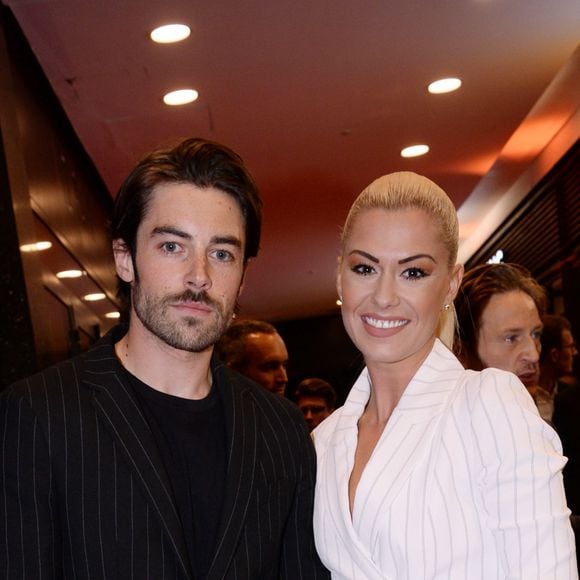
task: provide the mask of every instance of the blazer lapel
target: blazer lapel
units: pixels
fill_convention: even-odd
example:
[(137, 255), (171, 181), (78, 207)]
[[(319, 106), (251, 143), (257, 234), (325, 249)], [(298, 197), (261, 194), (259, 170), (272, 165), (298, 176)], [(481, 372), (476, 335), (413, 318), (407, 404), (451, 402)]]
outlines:
[(407, 387), (372, 455), (364, 470), (357, 490), (352, 519), (354, 528), (365, 545), (371, 545), (376, 531), (364, 522), (375, 521), (374, 514), (380, 512), (385, 513), (417, 466), (428, 459), (444, 409), (451, 404), (458, 380), (463, 373), (463, 369), (455, 357), (438, 340), (433, 349)]
[(126, 377), (124, 369), (116, 359), (112, 335), (110, 334), (87, 353), (87, 365), (81, 379), (82, 383), (94, 392), (93, 402), (96, 409), (134, 474), (137, 483), (150, 503), (156, 516), (165, 530), (186, 576), (192, 579), (192, 574), (182, 527), (174, 502), (166, 472), (157, 449), (157, 445), (149, 426), (139, 407)]
[(228, 455), (225, 492), (215, 554), (207, 579), (216, 579), (224, 577), (234, 555), (240, 534), (244, 526), (249, 503), (253, 493), (258, 447), (259, 419), (249, 388), (233, 374), (228, 371), (221, 363), (215, 359), (212, 371), (214, 382), (219, 390), (224, 407)]

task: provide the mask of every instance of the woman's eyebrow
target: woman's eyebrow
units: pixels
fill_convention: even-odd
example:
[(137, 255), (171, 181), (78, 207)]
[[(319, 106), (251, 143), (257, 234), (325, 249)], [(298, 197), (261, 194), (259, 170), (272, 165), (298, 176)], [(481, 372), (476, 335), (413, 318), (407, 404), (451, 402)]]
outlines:
[(429, 259), (433, 262), (436, 263), (436, 261), (434, 257), (428, 254), (418, 254), (399, 260), (398, 263), (400, 264), (404, 264), (421, 258), (425, 258)]
[(379, 263), (379, 259), (372, 255), (364, 251), (360, 250), (352, 250), (349, 254), (349, 256), (354, 254), (358, 254), (366, 258), (374, 263)]

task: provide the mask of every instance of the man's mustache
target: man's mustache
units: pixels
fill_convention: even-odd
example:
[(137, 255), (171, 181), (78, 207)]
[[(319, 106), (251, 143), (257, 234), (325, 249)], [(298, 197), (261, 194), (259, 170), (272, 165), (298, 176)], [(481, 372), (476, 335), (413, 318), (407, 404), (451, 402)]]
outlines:
[(219, 303), (211, 298), (205, 290), (197, 292), (188, 289), (182, 293), (172, 295), (165, 297), (164, 302), (168, 303), (183, 302), (195, 302), (207, 305), (214, 308), (219, 308)]

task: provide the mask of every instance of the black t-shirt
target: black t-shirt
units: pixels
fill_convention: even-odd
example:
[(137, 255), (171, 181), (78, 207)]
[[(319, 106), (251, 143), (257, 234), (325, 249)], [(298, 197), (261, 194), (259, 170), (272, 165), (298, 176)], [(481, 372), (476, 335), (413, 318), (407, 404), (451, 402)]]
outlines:
[(186, 399), (166, 394), (151, 388), (128, 372), (134, 390), (152, 430), (171, 483), (178, 512), (180, 516), (195, 578), (205, 578), (214, 554), (223, 501), (226, 471), (225, 421), (223, 407), (217, 389), (213, 388), (205, 399), (197, 400)]

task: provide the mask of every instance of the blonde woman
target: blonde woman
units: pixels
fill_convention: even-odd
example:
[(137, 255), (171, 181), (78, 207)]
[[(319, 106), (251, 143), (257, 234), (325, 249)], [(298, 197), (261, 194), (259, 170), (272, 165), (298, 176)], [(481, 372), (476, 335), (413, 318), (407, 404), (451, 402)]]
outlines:
[(335, 579), (379, 580), (539, 578), (576, 579), (573, 538), (560, 475), (565, 462), (557, 434), (539, 417), (532, 399), (515, 375), (494, 369), (466, 372), (450, 350), (454, 324), (453, 301), (461, 281), (463, 268), (457, 264), (458, 224), (454, 206), (442, 189), (426, 178), (407, 172), (388, 175), (373, 182), (355, 201), (344, 225), (337, 285), (342, 301), (342, 314), (347, 333), (364, 356), (366, 366), (343, 405), (313, 432), (318, 458), (314, 521), (316, 544), (322, 560)]

